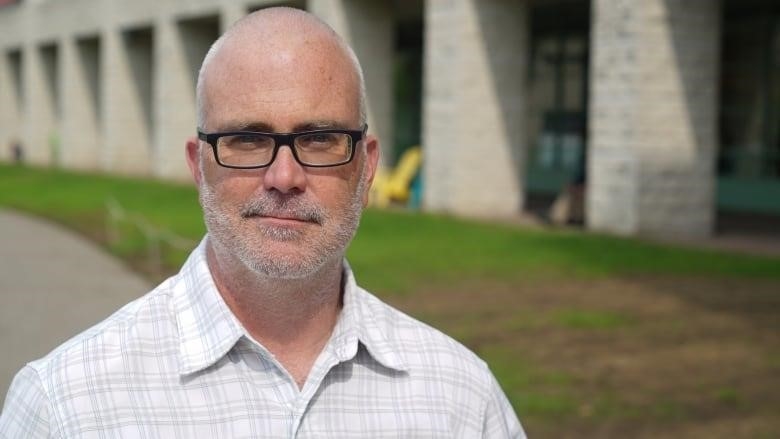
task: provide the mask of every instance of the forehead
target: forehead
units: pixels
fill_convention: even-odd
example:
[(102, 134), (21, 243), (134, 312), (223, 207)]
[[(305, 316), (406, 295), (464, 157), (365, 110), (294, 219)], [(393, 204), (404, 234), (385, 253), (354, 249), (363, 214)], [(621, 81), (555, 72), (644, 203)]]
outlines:
[(235, 38), (224, 45), (208, 66), (204, 82), (204, 110), (206, 124), (210, 130), (224, 129), (236, 124), (264, 123), (278, 131), (285, 131), (291, 127), (319, 120), (329, 120), (348, 126), (356, 126), (359, 122), (359, 86), (357, 73), (349, 57), (337, 43), (321, 35), (295, 35), (282, 38), (278, 36), (270, 40), (254, 38)]

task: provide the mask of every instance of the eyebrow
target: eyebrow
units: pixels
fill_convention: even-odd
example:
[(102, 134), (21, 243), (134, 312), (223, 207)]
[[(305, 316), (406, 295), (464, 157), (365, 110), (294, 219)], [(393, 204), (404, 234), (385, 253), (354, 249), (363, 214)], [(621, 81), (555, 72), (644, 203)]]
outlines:
[(325, 129), (349, 129), (348, 124), (341, 123), (331, 120), (317, 120), (300, 124), (295, 126), (295, 131), (307, 131)]
[(262, 122), (241, 122), (239, 123), (230, 123), (226, 124), (224, 128), (220, 130), (224, 132), (231, 131), (245, 131), (268, 132), (273, 132), (272, 126), (266, 123)]
[[(270, 133), (278, 132), (269, 124), (264, 122), (254, 121), (252, 122), (245, 122), (229, 123), (219, 130), (220, 132), (241, 131), (246, 131)], [(348, 125), (343, 123), (332, 120), (315, 120), (302, 123), (295, 126), (293, 132), (309, 131), (327, 129), (351, 129)]]

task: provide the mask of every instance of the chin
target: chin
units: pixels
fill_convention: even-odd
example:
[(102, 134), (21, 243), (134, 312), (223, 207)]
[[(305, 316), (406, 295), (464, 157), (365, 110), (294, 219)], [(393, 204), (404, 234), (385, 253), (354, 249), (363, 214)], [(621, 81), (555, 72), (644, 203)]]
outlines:
[(247, 247), (239, 245), (231, 249), (235, 257), (240, 261), (251, 271), (262, 277), (281, 279), (299, 279), (310, 277), (320, 271), (328, 259), (327, 255), (305, 250), (310, 247), (297, 240), (274, 240), (264, 239), (262, 243), (254, 247)]
[(281, 259), (264, 259), (260, 260), (256, 259), (244, 261), (248, 268), (260, 276), (277, 279), (301, 279), (311, 277), (321, 269), (323, 264), (314, 264), (310, 261), (300, 260), (300, 258), (285, 258)]
[(263, 241), (271, 240), (279, 242), (299, 242), (303, 241), (304, 235), (303, 231), (299, 228), (290, 227), (264, 226), (259, 229), (262, 234)]

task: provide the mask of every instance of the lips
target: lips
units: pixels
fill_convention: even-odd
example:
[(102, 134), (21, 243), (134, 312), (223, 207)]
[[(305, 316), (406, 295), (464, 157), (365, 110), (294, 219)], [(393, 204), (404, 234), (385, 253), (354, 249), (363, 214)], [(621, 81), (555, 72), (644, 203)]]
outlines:
[(313, 215), (307, 215), (284, 213), (253, 213), (242, 214), (242, 218), (249, 219), (251, 218), (264, 219), (273, 221), (286, 222), (311, 223), (316, 224), (320, 224), (319, 218)]
[(315, 223), (312, 219), (296, 216), (282, 215), (270, 214), (272, 215), (253, 215), (249, 218), (260, 218), (273, 220), (288, 221), (300, 222)]

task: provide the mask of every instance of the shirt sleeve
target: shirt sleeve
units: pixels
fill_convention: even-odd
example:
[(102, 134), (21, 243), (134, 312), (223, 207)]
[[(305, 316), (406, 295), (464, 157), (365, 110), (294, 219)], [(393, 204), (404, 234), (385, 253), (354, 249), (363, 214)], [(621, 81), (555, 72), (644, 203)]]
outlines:
[(484, 417), (483, 434), (483, 438), (501, 438), (526, 439), (526, 435), (510, 403), (492, 373), (491, 378), (490, 398), (486, 406)]
[(49, 420), (50, 412), (50, 401), (43, 387), (37, 371), (30, 366), (26, 366), (14, 377), (4, 403), (3, 409), (0, 415), (0, 438), (50, 438)]

